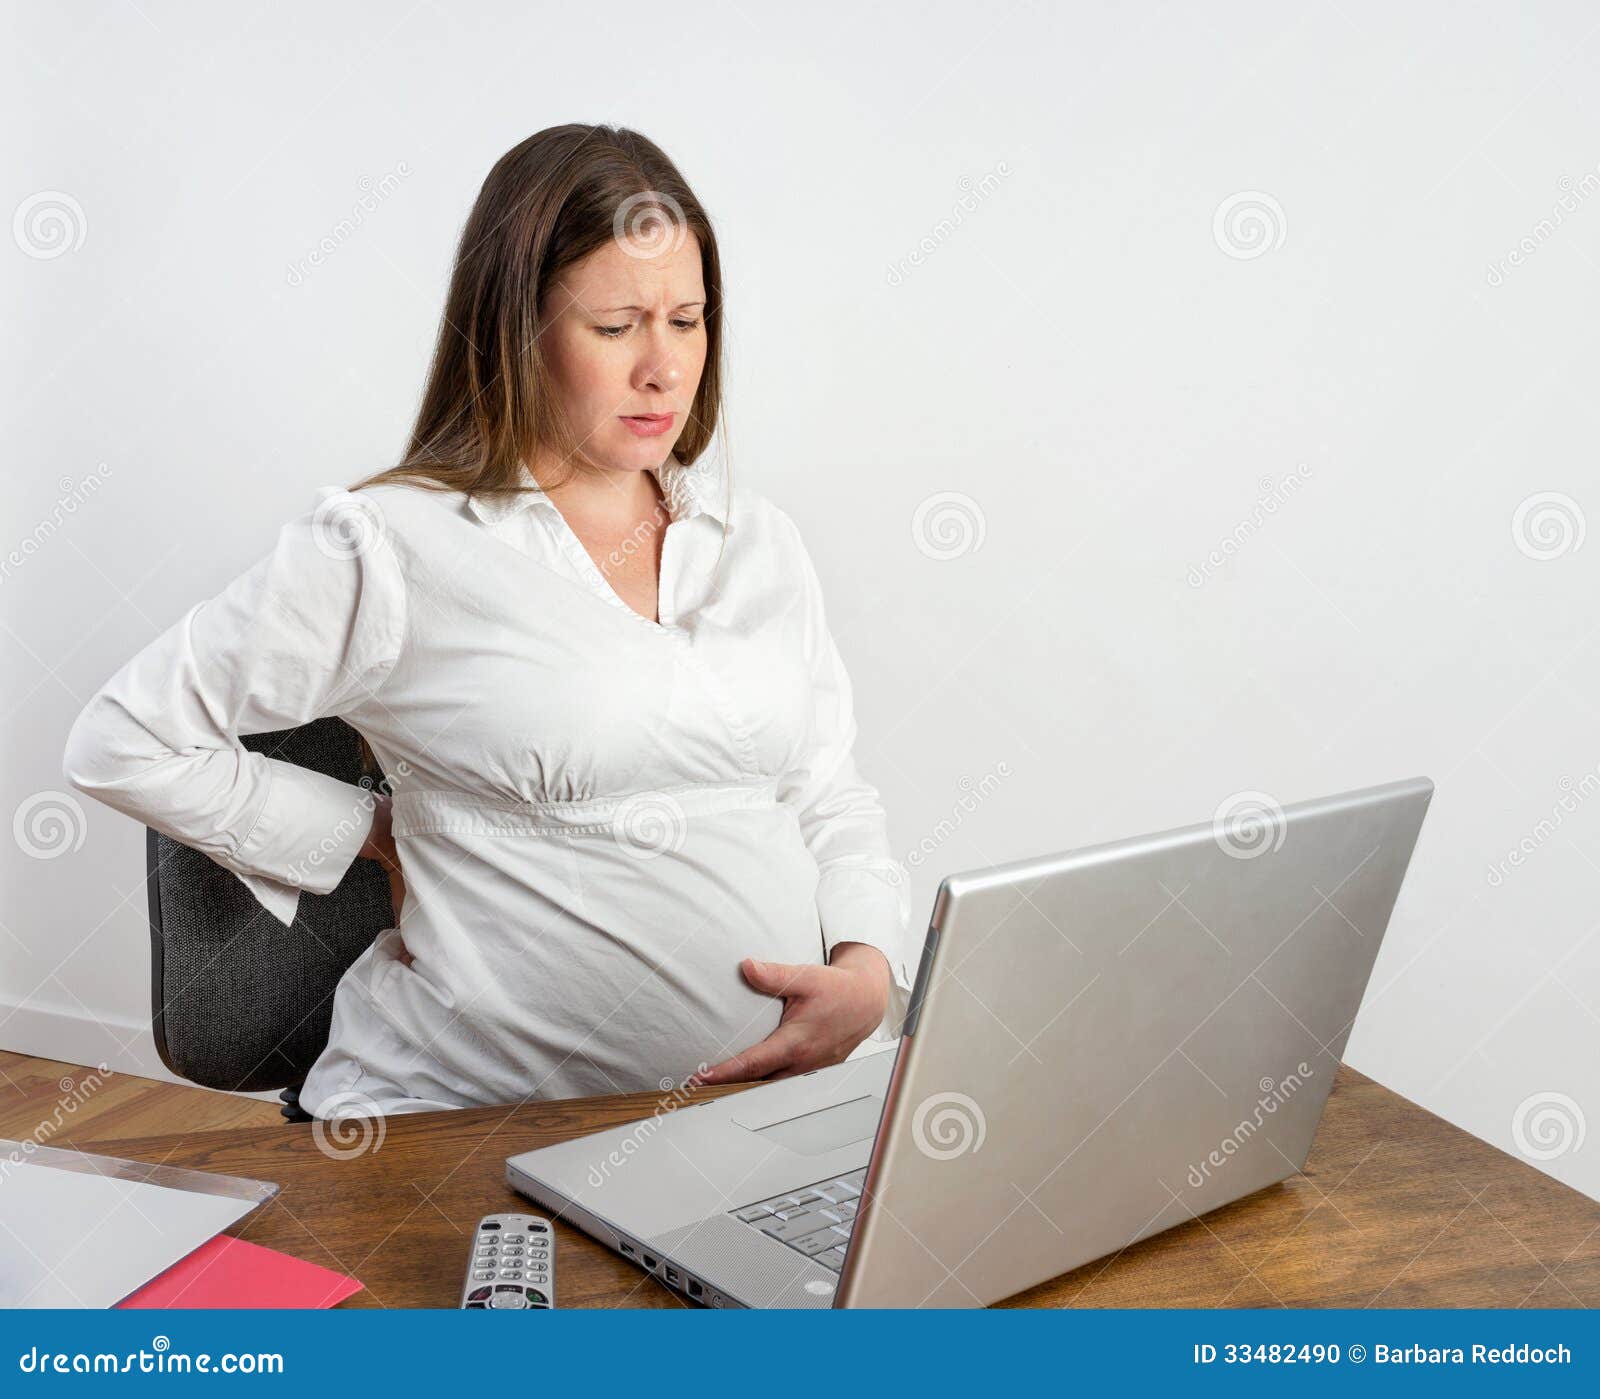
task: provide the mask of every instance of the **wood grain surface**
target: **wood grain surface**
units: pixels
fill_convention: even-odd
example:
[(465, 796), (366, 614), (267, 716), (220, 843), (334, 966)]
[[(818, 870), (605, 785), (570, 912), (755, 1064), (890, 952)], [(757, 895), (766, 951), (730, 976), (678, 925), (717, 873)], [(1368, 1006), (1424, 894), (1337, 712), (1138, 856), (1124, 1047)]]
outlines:
[[(1344, 1066), (1340, 1071), (1305, 1173), (999, 1303), (1009, 1307), (1600, 1307), (1600, 1205)], [(118, 1139), (113, 1154), (275, 1181), (281, 1193), (231, 1232), (361, 1279), (365, 1288), (341, 1306), (455, 1307), (474, 1225), (483, 1214), (530, 1207), (504, 1184), (504, 1159), (519, 1152), (652, 1114), (660, 1096), (648, 1093), (389, 1117), (376, 1148), (317, 1141), (320, 1124), (280, 1124)], [(558, 1306), (569, 1308), (685, 1306), (684, 1302), (649, 1275), (558, 1220)], [(695, 1100), (745, 1089), (733, 1085), (702, 1090)], [(97, 1149), (64, 1133), (50, 1144)]]

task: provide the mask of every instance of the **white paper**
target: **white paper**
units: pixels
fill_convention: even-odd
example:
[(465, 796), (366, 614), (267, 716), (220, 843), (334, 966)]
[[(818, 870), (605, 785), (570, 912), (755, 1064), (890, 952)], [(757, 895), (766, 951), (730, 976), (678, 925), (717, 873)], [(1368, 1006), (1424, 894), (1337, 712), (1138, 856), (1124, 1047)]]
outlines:
[(255, 1208), (258, 1201), (205, 1194), (87, 1172), (57, 1169), (35, 1163), (0, 1160), (0, 1308), (108, 1308)]

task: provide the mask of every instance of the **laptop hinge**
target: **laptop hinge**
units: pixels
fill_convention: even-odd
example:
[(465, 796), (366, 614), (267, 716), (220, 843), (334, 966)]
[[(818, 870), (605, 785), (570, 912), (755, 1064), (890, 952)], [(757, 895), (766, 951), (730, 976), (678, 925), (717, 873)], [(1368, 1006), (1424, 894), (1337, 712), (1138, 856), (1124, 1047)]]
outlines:
[(930, 925), (924, 944), (918, 970), (909, 1001), (901, 1032), (903, 1037), (909, 1037), (914, 1034), (931, 972), (932, 964), (940, 933), (938, 923)]

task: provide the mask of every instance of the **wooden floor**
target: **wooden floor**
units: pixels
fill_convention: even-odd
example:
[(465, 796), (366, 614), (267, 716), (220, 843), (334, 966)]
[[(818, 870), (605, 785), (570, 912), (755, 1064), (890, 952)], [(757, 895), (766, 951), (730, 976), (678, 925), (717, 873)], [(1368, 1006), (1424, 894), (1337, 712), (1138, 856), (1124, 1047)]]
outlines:
[(98, 1069), (0, 1050), (0, 1139), (50, 1145), (52, 1137), (70, 1132), (75, 1141), (105, 1142), (151, 1135), (266, 1125), (283, 1121), (276, 1104), (192, 1086), (183, 1086), (120, 1073), (101, 1074)]

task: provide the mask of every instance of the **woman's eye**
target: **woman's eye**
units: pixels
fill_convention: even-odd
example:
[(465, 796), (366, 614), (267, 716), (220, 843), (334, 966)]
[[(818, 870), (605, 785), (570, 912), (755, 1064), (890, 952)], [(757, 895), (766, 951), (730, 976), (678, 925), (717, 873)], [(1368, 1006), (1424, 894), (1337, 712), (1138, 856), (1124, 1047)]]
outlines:
[[(618, 326), (599, 326), (595, 328), (599, 334), (606, 338), (616, 339), (632, 328), (629, 324)], [(673, 326), (684, 332), (692, 331), (698, 328), (701, 323), (699, 319), (693, 319), (685, 320), (679, 319), (672, 321)]]

